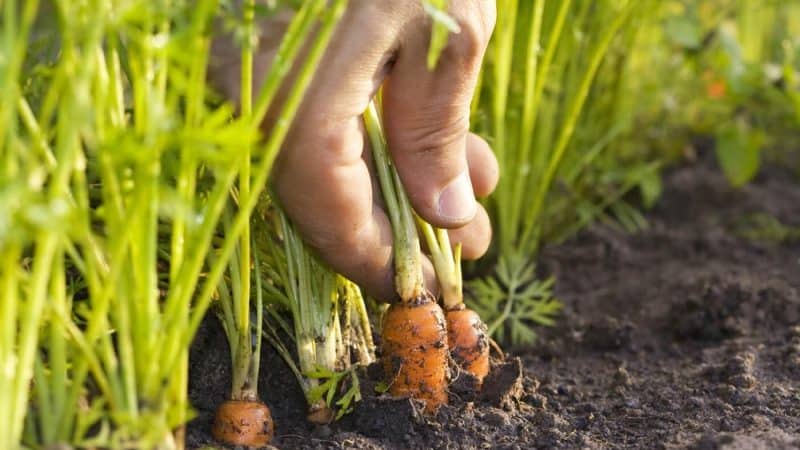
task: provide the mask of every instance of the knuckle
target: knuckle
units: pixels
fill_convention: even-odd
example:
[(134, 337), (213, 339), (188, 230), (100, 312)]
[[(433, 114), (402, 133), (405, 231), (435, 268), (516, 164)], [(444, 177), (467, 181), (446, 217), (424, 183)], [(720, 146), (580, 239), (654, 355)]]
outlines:
[(474, 247), (470, 256), (470, 258), (474, 260), (479, 258), (486, 254), (490, 246), (492, 237), (492, 230), (490, 226), (487, 226), (485, 232), (483, 239), (478, 242)]
[(452, 34), (445, 50), (450, 56), (458, 58), (468, 64), (479, 65), (494, 28), (496, 20), (496, 10), (495, 1), (480, 0), (479, 5), (457, 9), (463, 12), (458, 13), (453, 10), (460, 28), (460, 33)]
[(462, 243), (462, 258), (466, 260), (475, 260), (485, 255), (491, 245), (493, 233), (492, 227), (485, 209), (480, 208), (475, 218), (471, 223), (460, 229), (450, 231), (452, 241), (458, 243)]
[(464, 114), (447, 114), (451, 117), (443, 121), (441, 119), (437, 120), (432, 118), (438, 116), (425, 117), (429, 115), (421, 115), (414, 124), (410, 124), (407, 139), (404, 139), (409, 150), (424, 154), (439, 153), (438, 150), (448, 147), (457, 142), (465, 137), (468, 131), (469, 123), (468, 117)]
[(478, 67), (487, 43), (486, 34), (483, 29), (483, 26), (477, 18), (471, 18), (459, 21), (460, 28), (460, 32), (451, 35), (447, 46), (444, 51), (448, 57), (459, 61), (464, 64), (469, 68)]

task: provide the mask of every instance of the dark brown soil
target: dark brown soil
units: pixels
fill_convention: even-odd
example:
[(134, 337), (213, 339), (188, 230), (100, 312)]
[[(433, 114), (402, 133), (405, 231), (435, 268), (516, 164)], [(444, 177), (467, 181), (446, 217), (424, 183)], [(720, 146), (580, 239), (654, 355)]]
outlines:
[[(793, 227), (800, 226), (800, 184), (787, 173), (772, 169), (747, 188), (734, 191), (715, 170), (701, 164), (676, 170), (666, 176), (664, 198), (648, 216), (650, 228), (633, 236), (604, 225), (594, 226), (566, 244), (546, 249), (539, 267), (558, 277), (557, 294), (566, 307), (555, 328), (543, 330), (535, 347), (520, 349), (490, 374), (482, 397), (458, 388), (451, 395), (451, 404), (433, 418), (421, 417), (418, 406), (408, 401), (387, 399), (374, 393), (375, 374), (364, 374), (364, 400), (351, 415), (330, 426), (312, 427), (306, 423), (303, 397), (290, 372), (272, 352), (265, 351), (260, 392), (273, 411), (277, 437), (274, 444), (281, 448), (337, 449), (476, 448), (661, 449), (800, 449), (800, 242), (780, 230), (749, 219), (762, 213)], [(190, 449), (213, 444), (208, 433), (214, 407), (224, 400), (229, 382), (229, 361), (223, 333), (214, 320), (209, 320), (196, 340), (192, 354), (191, 399), (199, 414), (188, 430)]]

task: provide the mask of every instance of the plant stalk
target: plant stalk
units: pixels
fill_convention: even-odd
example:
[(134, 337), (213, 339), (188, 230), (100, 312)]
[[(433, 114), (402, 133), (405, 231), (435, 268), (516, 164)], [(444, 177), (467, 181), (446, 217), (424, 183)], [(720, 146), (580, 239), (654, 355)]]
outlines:
[(424, 284), (419, 240), (414, 223), (413, 211), (396, 170), (389, 156), (380, 118), (375, 103), (371, 102), (364, 116), (365, 125), (371, 146), (377, 174), (391, 223), (394, 242), (395, 287), (402, 302), (412, 301), (424, 294)]

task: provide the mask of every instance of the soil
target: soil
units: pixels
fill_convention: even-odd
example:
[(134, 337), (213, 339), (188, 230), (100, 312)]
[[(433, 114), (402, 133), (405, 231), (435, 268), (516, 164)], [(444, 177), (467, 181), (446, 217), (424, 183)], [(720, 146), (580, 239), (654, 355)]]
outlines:
[[(539, 269), (557, 276), (556, 294), (566, 306), (555, 327), (541, 330), (538, 342), (530, 348), (513, 349), (505, 361), (496, 363), (480, 396), (456, 383), (449, 404), (434, 417), (422, 417), (419, 406), (410, 401), (390, 399), (375, 393), (376, 370), (365, 371), (362, 382), (364, 399), (350, 415), (329, 426), (311, 426), (306, 422), (304, 401), (291, 373), (272, 351), (265, 349), (260, 392), (272, 409), (276, 425), (274, 445), (280, 448), (327, 449), (485, 448), (644, 449), (800, 449), (800, 241), (750, 218), (771, 217), (789, 226), (800, 227), (800, 184), (788, 172), (768, 168), (753, 184), (738, 190), (730, 187), (716, 169), (705, 163), (674, 169), (664, 177), (664, 197), (648, 215), (649, 229), (632, 235), (603, 224), (593, 226), (566, 243), (544, 250)], [(203, 327), (192, 349), (190, 396), (198, 415), (188, 429), (189, 448), (215, 446), (208, 432), (214, 408), (225, 399), (230, 382), (229, 357), (223, 332), (212, 317)]]

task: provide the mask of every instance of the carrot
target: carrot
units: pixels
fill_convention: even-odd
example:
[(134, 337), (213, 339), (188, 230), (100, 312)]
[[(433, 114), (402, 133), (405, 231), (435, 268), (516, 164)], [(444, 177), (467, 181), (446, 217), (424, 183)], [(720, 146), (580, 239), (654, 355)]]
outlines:
[(418, 225), (426, 241), (442, 291), (447, 326), (450, 355), (458, 367), (474, 376), (479, 388), (489, 371), (489, 344), (488, 329), (477, 313), (467, 308), (463, 301), (463, 284), (461, 270), (461, 245), (457, 244), (452, 251), (448, 233), (444, 230), (435, 228), (416, 216)]
[(262, 402), (255, 400), (228, 400), (217, 409), (212, 430), (213, 437), (217, 440), (228, 444), (256, 448), (268, 445), (274, 434), (274, 425), (269, 408)]
[(489, 340), (486, 326), (476, 312), (467, 308), (463, 303), (458, 307), (447, 311), (445, 315), (447, 323), (450, 355), (458, 366), (474, 376), (480, 386), (489, 371)]
[(433, 411), (448, 401), (445, 387), (447, 378), (447, 339), (445, 319), (441, 309), (432, 296), (428, 292), (415, 301), (394, 303), (385, 314), (383, 326), (383, 362), (384, 370), (390, 380), (390, 392), (393, 396), (418, 398), (426, 402), (426, 410)]
[(365, 125), (369, 136), (378, 177), (392, 226), (394, 246), (395, 286), (400, 299), (390, 306), (384, 317), (382, 347), (383, 366), (390, 393), (398, 397), (410, 397), (424, 401), (426, 413), (432, 413), (448, 401), (447, 385), (448, 377), (447, 357), (448, 339), (443, 311), (434, 298), (424, 287), (422, 272), (421, 250), (411, 207), (396, 171), (390, 164), (376, 106), (372, 102), (365, 114)]

